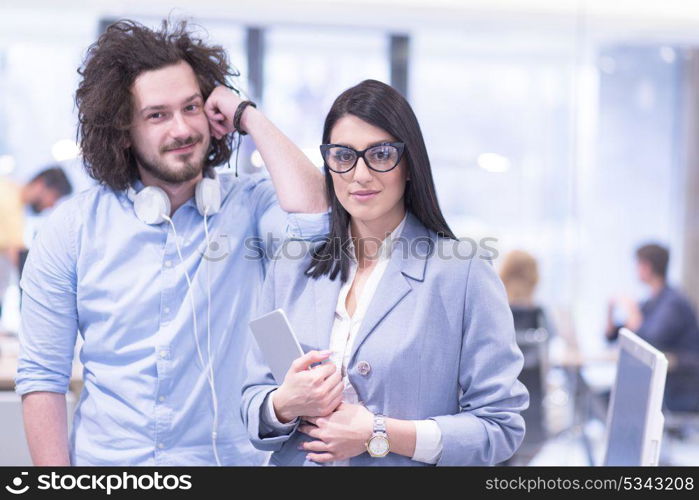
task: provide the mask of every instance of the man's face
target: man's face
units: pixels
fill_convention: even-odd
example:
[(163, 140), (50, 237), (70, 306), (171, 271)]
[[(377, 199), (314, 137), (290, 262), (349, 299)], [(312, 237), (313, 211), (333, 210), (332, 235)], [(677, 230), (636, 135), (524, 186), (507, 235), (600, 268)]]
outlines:
[(45, 210), (53, 207), (60, 197), (59, 192), (54, 189), (47, 187), (42, 179), (32, 181), (24, 187), (23, 194), (23, 201), (31, 210), (35, 214), (39, 214)]
[(140, 74), (135, 80), (131, 90), (133, 109), (129, 144), (140, 167), (156, 178), (168, 183), (176, 184), (191, 180), (200, 175), (203, 170), (211, 139), (208, 120), (204, 111), (204, 100), (197, 80), (193, 70), (185, 61), (173, 65)]
[(644, 283), (649, 283), (653, 276), (652, 267), (649, 262), (638, 258), (636, 262), (637, 266), (637, 274), (640, 281)]

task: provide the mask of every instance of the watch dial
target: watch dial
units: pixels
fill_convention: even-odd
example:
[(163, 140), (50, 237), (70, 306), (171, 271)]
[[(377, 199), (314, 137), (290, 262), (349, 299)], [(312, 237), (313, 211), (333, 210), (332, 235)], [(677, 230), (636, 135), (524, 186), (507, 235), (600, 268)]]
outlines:
[(388, 441), (385, 437), (381, 436), (374, 436), (371, 440), (369, 444), (370, 449), (373, 455), (386, 455), (389, 449), (389, 445)]

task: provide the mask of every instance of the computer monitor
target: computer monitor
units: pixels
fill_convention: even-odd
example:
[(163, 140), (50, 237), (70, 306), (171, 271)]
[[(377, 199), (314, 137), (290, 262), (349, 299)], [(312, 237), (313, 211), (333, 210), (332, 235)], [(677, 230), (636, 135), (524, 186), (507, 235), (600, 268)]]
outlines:
[(607, 421), (607, 442), (604, 465), (609, 466), (646, 466), (658, 464), (664, 419), (661, 410), (668, 362), (664, 354), (627, 329), (621, 329), (619, 337), (620, 349), (615, 383), (612, 389)]

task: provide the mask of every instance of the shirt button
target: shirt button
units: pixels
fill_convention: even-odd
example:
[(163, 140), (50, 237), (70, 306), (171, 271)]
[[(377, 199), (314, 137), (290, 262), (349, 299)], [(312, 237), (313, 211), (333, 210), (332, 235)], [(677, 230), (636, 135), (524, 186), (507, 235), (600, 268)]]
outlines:
[(158, 444), (158, 448), (161, 449), (163, 449), (165, 446), (162, 442)]
[(169, 268), (173, 266), (172, 261), (169, 260), (165, 262), (165, 266)]
[(167, 352), (165, 351), (160, 351), (159, 356), (162, 358), (166, 358), (167, 356)]
[(164, 311), (167, 315), (170, 311), (170, 308), (169, 307), (166, 307), (165, 306)]
[(165, 400), (165, 396), (160, 396), (159, 399), (160, 402), (163, 402)]
[(357, 369), (360, 374), (364, 376), (366, 376), (370, 373), (371, 369), (371, 368), (370, 364), (366, 361), (360, 361), (357, 365)]

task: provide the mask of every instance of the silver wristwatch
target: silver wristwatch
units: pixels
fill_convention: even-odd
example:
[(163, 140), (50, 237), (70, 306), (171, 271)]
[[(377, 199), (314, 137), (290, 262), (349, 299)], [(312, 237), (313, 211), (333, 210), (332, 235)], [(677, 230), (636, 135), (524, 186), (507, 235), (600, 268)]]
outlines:
[(371, 457), (377, 458), (384, 457), (390, 452), (390, 446), (387, 431), (386, 433), (385, 416), (378, 414), (374, 415), (373, 431), (372, 435), (366, 444), (367, 451)]

